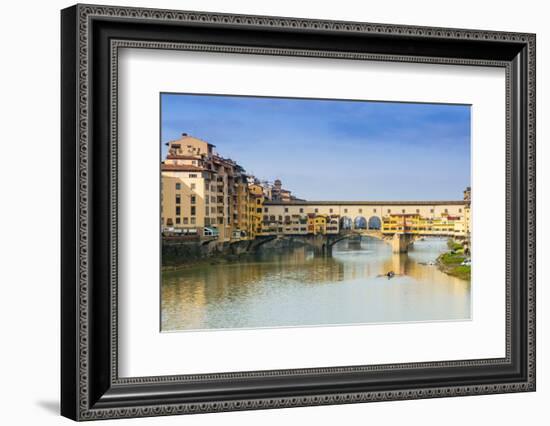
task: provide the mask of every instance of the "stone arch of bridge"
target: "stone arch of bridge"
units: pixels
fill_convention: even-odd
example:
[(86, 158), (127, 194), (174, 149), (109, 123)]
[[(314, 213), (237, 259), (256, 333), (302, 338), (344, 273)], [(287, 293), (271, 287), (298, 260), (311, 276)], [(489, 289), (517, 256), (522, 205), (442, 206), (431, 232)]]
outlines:
[(380, 217), (378, 216), (371, 216), (368, 221), (368, 229), (373, 230), (380, 230), (381, 228), (382, 223)]
[(367, 225), (368, 223), (365, 217), (363, 216), (356, 216), (353, 223), (354, 227), (354, 229), (358, 229), (362, 230), (363, 229), (367, 229)]
[(389, 242), (389, 239), (384, 236), (381, 232), (371, 232), (365, 229), (363, 230), (354, 229), (352, 230), (344, 231), (337, 235), (329, 237), (328, 244), (331, 248), (335, 244), (343, 240), (359, 237), (368, 237), (376, 239), (385, 242)]
[(353, 221), (350, 217), (346, 216), (342, 216), (340, 219), (340, 229), (344, 230), (348, 230), (352, 229)]

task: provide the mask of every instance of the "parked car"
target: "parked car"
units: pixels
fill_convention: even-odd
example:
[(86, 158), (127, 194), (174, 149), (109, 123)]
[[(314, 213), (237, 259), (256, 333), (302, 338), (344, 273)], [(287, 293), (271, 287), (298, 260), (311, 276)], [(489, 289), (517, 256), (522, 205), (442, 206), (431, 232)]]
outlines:
[(471, 259), (465, 259), (461, 264), (461, 266), (471, 266)]
[(217, 237), (219, 236), (219, 232), (217, 228), (213, 228), (205, 227), (203, 231), (203, 235), (207, 237)]

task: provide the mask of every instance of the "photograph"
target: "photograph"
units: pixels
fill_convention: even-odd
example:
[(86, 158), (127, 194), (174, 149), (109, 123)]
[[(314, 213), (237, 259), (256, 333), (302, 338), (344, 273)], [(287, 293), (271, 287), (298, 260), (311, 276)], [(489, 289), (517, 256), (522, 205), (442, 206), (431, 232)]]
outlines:
[[(26, 78), (35, 100), (56, 100), (50, 91), (60, 89), (59, 107), (37, 117), (41, 137), (32, 140), (43, 154), (30, 156), (30, 173), (8, 172), (29, 182), (13, 185), (14, 219), (6, 221), (18, 242), (11, 250), (21, 261), (12, 280), (16, 285), (27, 271), (35, 271), (38, 296), (5, 297), (15, 309), (9, 317), (28, 319), (30, 329), (41, 328), (24, 352), (34, 353), (42, 341), (57, 342), (49, 357), (37, 364), (49, 377), (34, 384), (37, 411), (54, 410), (75, 421), (162, 417), (211, 413), (201, 418), (237, 424), (279, 424), (283, 408), (301, 407), (294, 423), (330, 424), (364, 414), (375, 422), (425, 424), (427, 403), (436, 421), (458, 412), (457, 424), (470, 421), (460, 413), (491, 412), (501, 424), (518, 424), (539, 411), (548, 395), (536, 388), (541, 376), (536, 339), (549, 321), (537, 321), (537, 235), (545, 230), (536, 226), (537, 196), (537, 106), (537, 76), (545, 75), (539, 47), (550, 40), (548, 26), (536, 7), (472, 11), (472, 6), (443, 11), (398, 0), (399, 5), (350, 8), (293, 2), (294, 8), (216, 4), (209, 0), (181, 11), (168, 4), (123, 6), (87, 4), (64, 5), (54, 25), (43, 7), (33, 24), (52, 41), (52, 50), (40, 42), (37, 59), (61, 57), (49, 72), (57, 84)], [(35, 208), (18, 208), (39, 196), (55, 210), (44, 233), (58, 228), (59, 250), (35, 250), (17, 224), (35, 223)], [(13, 85), (15, 115), (28, 122), (22, 78)], [(22, 162), (19, 138), (26, 122), (5, 143), (15, 152), (5, 156), (14, 167)], [(59, 274), (60, 293), (43, 286), (48, 268)], [(60, 308), (50, 322), (59, 336), (45, 334), (44, 309)], [(45, 142), (53, 132), (60, 133), (60, 150)], [(37, 302), (23, 315), (18, 300)], [(37, 260), (38, 267), (28, 267), (29, 247)], [(60, 185), (58, 203), (46, 190)], [(22, 326), (11, 327), (20, 344)], [(14, 416), (30, 410), (15, 404)], [(54, 393), (40, 393), (46, 383)], [(28, 291), (31, 286), (7, 286)], [(14, 375), (14, 384), (27, 383)], [(34, 194), (21, 188), (39, 188)]]
[(160, 331), (165, 332), (292, 327), (333, 326), (388, 323), (471, 320), (472, 291), (471, 272), (472, 235), (471, 216), (471, 105), (335, 99), (320, 99), (185, 93), (160, 93), (160, 230), (161, 248)]

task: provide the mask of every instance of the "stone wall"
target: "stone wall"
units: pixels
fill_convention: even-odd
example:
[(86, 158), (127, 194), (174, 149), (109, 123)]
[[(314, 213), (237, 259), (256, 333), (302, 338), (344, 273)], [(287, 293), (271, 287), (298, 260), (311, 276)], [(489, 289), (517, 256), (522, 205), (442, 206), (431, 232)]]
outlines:
[(162, 267), (170, 268), (182, 266), (211, 258), (225, 258), (229, 260), (241, 255), (251, 252), (251, 241), (226, 242), (212, 241), (209, 242), (168, 240), (162, 240)]

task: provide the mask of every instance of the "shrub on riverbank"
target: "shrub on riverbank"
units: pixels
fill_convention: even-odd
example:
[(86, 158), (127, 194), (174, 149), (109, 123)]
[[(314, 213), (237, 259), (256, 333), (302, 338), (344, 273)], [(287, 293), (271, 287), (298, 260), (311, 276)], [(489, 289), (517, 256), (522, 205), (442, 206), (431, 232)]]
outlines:
[(456, 253), (448, 252), (446, 252), (440, 256), (440, 262), (448, 266), (453, 266), (461, 264), (464, 260), (465, 259), (464, 255)]
[(437, 262), (438, 265), (441, 270), (449, 275), (457, 277), (464, 280), (471, 280), (471, 265), (461, 265), (466, 259), (462, 245), (450, 240), (447, 245), (451, 251), (444, 253), (438, 257)]
[(447, 241), (447, 245), (450, 250), (453, 251), (463, 250), (463, 248), (462, 244), (457, 242), (452, 239), (450, 239)]
[(459, 278), (467, 281), (471, 280), (471, 266), (467, 265), (458, 265), (450, 270), (448, 273), (450, 275), (455, 276)]

